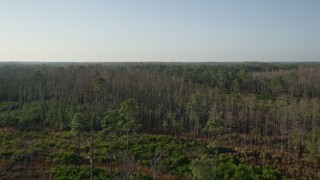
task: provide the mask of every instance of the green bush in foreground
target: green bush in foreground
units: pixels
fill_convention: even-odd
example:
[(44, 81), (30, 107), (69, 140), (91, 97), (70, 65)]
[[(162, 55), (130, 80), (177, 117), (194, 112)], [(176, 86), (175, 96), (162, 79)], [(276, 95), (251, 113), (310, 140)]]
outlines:
[[(90, 179), (90, 166), (81, 166), (79, 170), (76, 166), (59, 166), (54, 168), (50, 171), (54, 179), (59, 180), (83, 180)], [(101, 180), (110, 179), (110, 177), (111, 171), (108, 169), (94, 168), (93, 175), (94, 173), (94, 180)], [(133, 178), (136, 179), (143, 180), (147, 180), (151, 179), (151, 178), (141, 174), (142, 173), (133, 173)], [(121, 173), (119, 172), (113, 172), (112, 174), (112, 178), (115, 179), (123, 179)]]
[[(54, 178), (54, 179), (61, 180), (75, 180), (90, 179), (90, 167), (88, 166), (81, 166), (80, 169), (78, 169), (74, 166), (58, 166), (60, 167), (55, 167), (51, 172), (51, 173)], [(95, 179), (107, 179), (111, 176), (110, 175), (109, 171), (104, 170), (96, 168), (94, 169)]]
[(53, 162), (58, 163), (72, 164), (76, 164), (78, 161), (78, 157), (76, 153), (67, 152), (64, 152), (60, 153), (52, 153), (49, 155), (53, 158)]
[(210, 157), (204, 156), (199, 159), (193, 160), (190, 165), (192, 178), (200, 180), (223, 179), (245, 180), (276, 179), (286, 179), (281, 174), (272, 168), (268, 166), (259, 166), (255, 167), (243, 161), (238, 162), (232, 158), (228, 157), (224, 155), (220, 155), (219, 160), (218, 169), (215, 169), (216, 159)]

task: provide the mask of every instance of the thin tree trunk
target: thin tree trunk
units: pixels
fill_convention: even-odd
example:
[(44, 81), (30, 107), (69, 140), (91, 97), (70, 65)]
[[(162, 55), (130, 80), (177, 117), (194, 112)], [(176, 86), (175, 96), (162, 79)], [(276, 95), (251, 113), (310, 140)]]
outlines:
[(194, 145), (196, 142), (196, 128), (194, 128)]
[(91, 140), (90, 145), (91, 153), (90, 157), (91, 169), (91, 174), (90, 179), (93, 180), (93, 175), (94, 177), (93, 172), (93, 166), (94, 168), (93, 164), (94, 166), (93, 162), (94, 164), (93, 159), (93, 153), (94, 149), (93, 144), (93, 118), (92, 116), (91, 123), (91, 133), (90, 137), (91, 135), (90, 142)]
[(80, 167), (80, 152), (81, 154), (80, 150), (81, 152), (80, 147), (81, 149), (80, 144), (80, 132), (78, 132), (78, 160), (77, 167), (79, 171)]
[(127, 132), (127, 153), (129, 150), (129, 132)]

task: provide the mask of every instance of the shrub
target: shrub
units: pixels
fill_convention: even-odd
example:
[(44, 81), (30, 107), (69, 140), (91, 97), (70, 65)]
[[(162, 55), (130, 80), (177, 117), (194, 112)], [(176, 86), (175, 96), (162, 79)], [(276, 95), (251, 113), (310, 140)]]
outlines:
[[(251, 165), (244, 161), (238, 161), (230, 157), (224, 155), (220, 155), (219, 160), (218, 169), (215, 169), (215, 164), (216, 162), (214, 158), (210, 157), (204, 156), (199, 159), (193, 160), (190, 165), (191, 171), (191, 176), (197, 179), (211, 179), (212, 177), (216, 177), (216, 179), (240, 179), (238, 180), (245, 179), (249, 180), (258, 179), (286, 179), (281, 174), (272, 168), (268, 166), (258, 166), (256, 167)], [(214, 173), (217, 172), (217, 174)]]
[[(91, 174), (90, 170), (90, 166), (81, 166), (80, 169), (79, 169), (74, 166), (59, 166), (54, 168), (50, 171), (54, 179), (61, 180), (75, 180), (90, 179), (90, 174)], [(110, 179), (110, 173), (111, 173), (109, 169), (94, 168), (94, 178), (95, 180), (99, 180)], [(150, 180), (151, 178), (140, 173), (134, 172), (133, 175), (134, 179), (145, 180)], [(113, 172), (112, 175), (114, 179), (121, 179), (121, 173), (119, 172)]]
[[(75, 153), (68, 152), (65, 152), (61, 153), (53, 153), (49, 155), (53, 158), (53, 162), (63, 163), (70, 164), (76, 164), (78, 161), (78, 155)], [(82, 161), (82, 158), (81, 159)]]

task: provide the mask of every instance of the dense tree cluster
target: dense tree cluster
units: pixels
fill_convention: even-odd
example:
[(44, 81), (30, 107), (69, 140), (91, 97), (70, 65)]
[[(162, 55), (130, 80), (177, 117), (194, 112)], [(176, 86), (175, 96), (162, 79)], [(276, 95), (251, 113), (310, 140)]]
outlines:
[[(283, 150), (298, 154), (307, 153), (311, 155), (319, 154), (320, 140), (319, 120), (320, 112), (320, 65), (308, 63), (303, 64), (267, 63), (238, 63), (162, 64), (158, 63), (104, 64), (15, 64), (5, 63), (0, 65), (0, 126), (28, 130), (42, 130), (49, 129), (60, 130), (87, 131), (94, 130), (117, 131), (127, 134), (129, 144), (130, 134), (139, 129), (146, 131), (162, 132), (177, 135), (184, 133), (192, 133), (195, 139), (199, 136), (209, 136), (214, 128), (209, 126), (221, 119), (226, 133), (222, 133), (224, 139), (235, 143), (277, 145)], [(122, 129), (114, 128), (121, 125)]]

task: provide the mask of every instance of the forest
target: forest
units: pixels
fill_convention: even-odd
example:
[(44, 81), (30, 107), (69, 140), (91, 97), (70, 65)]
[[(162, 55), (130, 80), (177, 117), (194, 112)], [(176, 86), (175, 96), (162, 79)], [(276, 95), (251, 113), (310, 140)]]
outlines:
[(159, 63), (155, 62), (115, 63), (48, 63), (32, 62), (26, 63), (2, 62), (0, 68), (0, 179), (181, 179), (320, 179), (320, 63), (264, 63), (260, 62), (218, 63)]

